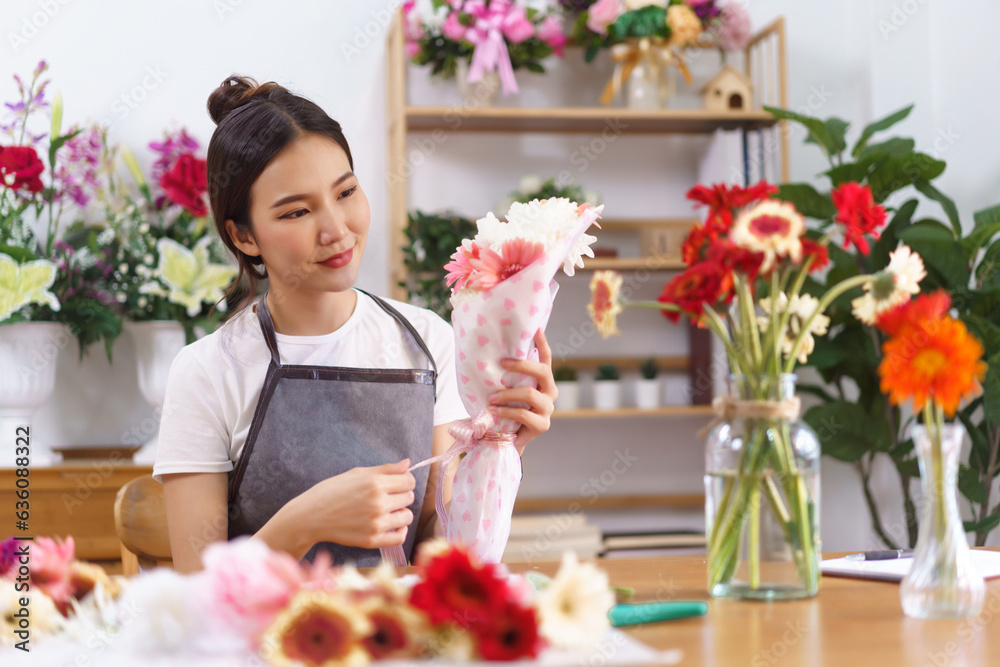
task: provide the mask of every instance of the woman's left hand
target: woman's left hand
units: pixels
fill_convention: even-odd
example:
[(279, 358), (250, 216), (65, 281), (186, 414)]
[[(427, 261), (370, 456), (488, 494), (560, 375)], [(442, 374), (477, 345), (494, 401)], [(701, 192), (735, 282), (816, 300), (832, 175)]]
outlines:
[[(523, 453), (525, 446), (532, 440), (549, 429), (557, 392), (552, 369), (552, 353), (543, 332), (540, 328), (535, 335), (534, 341), (539, 353), (539, 361), (507, 359), (501, 361), (503, 368), (529, 376), (536, 380), (537, 387), (526, 386), (499, 390), (490, 396), (491, 409), (495, 417), (509, 418), (522, 424), (516, 433), (515, 446), (519, 454)], [(515, 402), (527, 404), (528, 408), (506, 405)]]

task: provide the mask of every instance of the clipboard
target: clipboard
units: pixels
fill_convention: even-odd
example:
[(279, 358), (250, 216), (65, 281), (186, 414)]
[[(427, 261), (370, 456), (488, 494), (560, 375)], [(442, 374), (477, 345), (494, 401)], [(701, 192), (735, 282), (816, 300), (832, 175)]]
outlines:
[[(822, 575), (893, 582), (900, 582), (909, 571), (914, 559), (910, 557), (887, 560), (875, 560), (863, 561), (838, 558), (821, 561), (820, 567)], [(972, 549), (970, 555), (973, 567), (987, 580), (1000, 577), (1000, 552), (995, 551)]]

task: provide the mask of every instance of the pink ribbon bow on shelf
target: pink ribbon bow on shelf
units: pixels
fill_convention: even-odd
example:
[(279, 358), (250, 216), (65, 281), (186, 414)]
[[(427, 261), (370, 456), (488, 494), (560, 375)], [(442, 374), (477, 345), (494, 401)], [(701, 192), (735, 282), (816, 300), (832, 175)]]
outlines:
[(533, 27), (523, 14), (523, 10), (506, 0), (492, 0), (488, 5), (480, 0), (474, 0), (464, 4), (463, 11), (469, 13), (475, 20), (466, 33), (465, 38), (475, 45), (467, 79), (470, 84), (480, 81), (485, 71), (496, 70), (500, 78), (504, 95), (518, 92), (512, 64), (505, 39), (505, 31), (513, 33), (512, 41), (522, 41), (533, 32)]
[[(443, 454), (425, 460), (411, 466), (408, 472), (440, 461), (435, 498), (435, 506), (443, 533), (446, 537), (448, 533), (448, 509), (445, 505), (443, 495), (445, 474), (450, 462), (456, 457), (465, 452), (469, 452), (482, 445), (500, 446), (513, 445), (515, 438), (515, 433), (498, 433), (491, 430), (495, 424), (493, 416), (488, 409), (483, 409), (473, 418), (454, 421), (449, 428), (449, 434), (455, 438), (455, 443)], [(400, 545), (380, 549), (382, 558), (395, 566), (407, 566), (407, 559)]]

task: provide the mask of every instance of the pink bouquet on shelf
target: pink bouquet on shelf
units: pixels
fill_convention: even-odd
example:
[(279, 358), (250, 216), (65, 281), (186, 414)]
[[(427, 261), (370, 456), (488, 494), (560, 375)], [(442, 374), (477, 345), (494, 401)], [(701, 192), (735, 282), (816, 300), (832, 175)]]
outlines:
[[(520, 458), (512, 443), (520, 423), (507, 419), (494, 420), (488, 409), (490, 394), (500, 389), (534, 385), (534, 378), (501, 368), (502, 358), (538, 360), (538, 352), (533, 343), (535, 332), (546, 327), (559, 285), (553, 279), (560, 266), (571, 277), (585, 255), (594, 257), (590, 246), (597, 238), (584, 232), (599, 218), (604, 205), (595, 208), (562, 198), (512, 204), (503, 222), (491, 213), (477, 221), (478, 234), (472, 239), (463, 241), (446, 266), (448, 286), (452, 286), (452, 323), (455, 330), (459, 389), (464, 404), (472, 419), (454, 423), (451, 431), (457, 442), (441, 459), (437, 508), (446, 539), (462, 543), (483, 562), (500, 562), (509, 532), (512, 511), (521, 476)], [(465, 451), (453, 481), (451, 508), (445, 508), (440, 494), (448, 461)]]

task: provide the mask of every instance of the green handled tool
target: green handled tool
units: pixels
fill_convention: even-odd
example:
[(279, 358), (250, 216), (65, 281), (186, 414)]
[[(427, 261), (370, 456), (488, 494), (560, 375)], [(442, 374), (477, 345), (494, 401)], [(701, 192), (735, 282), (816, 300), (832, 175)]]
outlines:
[(612, 626), (619, 627), (704, 615), (708, 612), (708, 603), (701, 601), (653, 601), (652, 602), (625, 604), (617, 604), (609, 609), (608, 616)]

